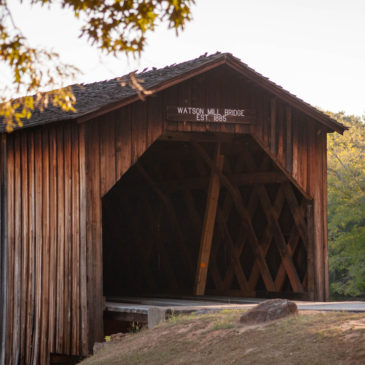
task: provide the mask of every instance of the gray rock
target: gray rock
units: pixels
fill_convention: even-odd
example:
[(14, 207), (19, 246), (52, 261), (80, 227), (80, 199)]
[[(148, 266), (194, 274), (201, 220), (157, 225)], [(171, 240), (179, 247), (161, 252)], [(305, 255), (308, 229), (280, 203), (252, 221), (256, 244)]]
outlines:
[(247, 312), (243, 314), (240, 318), (240, 323), (250, 324), (254, 324), (261, 323), (278, 319), (291, 315), (298, 313), (297, 305), (293, 302), (285, 299), (275, 299), (271, 300), (268, 300), (261, 303)]

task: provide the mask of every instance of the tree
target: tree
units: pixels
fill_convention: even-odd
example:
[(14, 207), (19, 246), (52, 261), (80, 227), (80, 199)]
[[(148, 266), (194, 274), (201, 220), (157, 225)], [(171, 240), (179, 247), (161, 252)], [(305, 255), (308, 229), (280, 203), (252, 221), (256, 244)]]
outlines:
[[(6, 125), (7, 130), (11, 131), (15, 125), (22, 125), (22, 120), (29, 119), (34, 108), (44, 109), (50, 103), (64, 111), (73, 110), (76, 101), (71, 88), (62, 86), (76, 75), (79, 70), (71, 65), (62, 63), (57, 53), (45, 49), (33, 48), (29, 43), (26, 37), (15, 23), (8, 5), (8, 0), (0, 0), (0, 62), (7, 67), (12, 79), (11, 85), (0, 85), (0, 117)], [(91, 44), (108, 54), (128, 53), (139, 56), (145, 47), (147, 34), (154, 30), (156, 26), (162, 23), (167, 24), (168, 28), (174, 29), (177, 33), (183, 29), (187, 22), (191, 20), (191, 10), (194, 0), (61, 0), (56, 3), (70, 9), (76, 18), (80, 19), (83, 25), (80, 31), (80, 37), (86, 37)], [(27, 0), (32, 4), (38, 4), (51, 7), (57, 2), (53, 0)], [(13, 100), (7, 100), (5, 95), (26, 95)], [(55, 90), (44, 92), (40, 91), (51, 88)]]
[(328, 210), (329, 232), (329, 252), (331, 288), (333, 294), (353, 296), (365, 296), (365, 290), (365, 124), (362, 118), (351, 116), (346, 116), (342, 113), (330, 115), (350, 128), (341, 136), (335, 133), (329, 137), (328, 144)]

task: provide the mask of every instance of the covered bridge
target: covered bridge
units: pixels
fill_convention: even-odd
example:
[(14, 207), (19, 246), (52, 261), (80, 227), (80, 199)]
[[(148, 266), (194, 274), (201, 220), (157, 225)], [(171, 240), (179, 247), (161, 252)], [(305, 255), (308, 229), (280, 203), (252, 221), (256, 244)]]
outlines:
[(130, 86), (130, 77), (74, 87), (77, 100), (76, 113), (64, 113), (51, 107), (42, 113), (35, 112), (23, 127), (9, 134), (2, 131), (0, 162), (1, 186), (1, 251), (1, 333), (1, 364), (46, 364), (51, 353), (85, 355), (89, 353), (94, 343), (103, 339), (103, 319), (104, 297), (206, 295), (257, 297), (291, 297), (319, 300), (328, 300), (327, 224), (326, 207), (326, 135), (331, 132), (343, 133), (345, 127), (262, 76), (231, 55), (218, 53), (160, 69), (153, 69), (136, 76), (145, 89), (154, 91), (151, 95)]

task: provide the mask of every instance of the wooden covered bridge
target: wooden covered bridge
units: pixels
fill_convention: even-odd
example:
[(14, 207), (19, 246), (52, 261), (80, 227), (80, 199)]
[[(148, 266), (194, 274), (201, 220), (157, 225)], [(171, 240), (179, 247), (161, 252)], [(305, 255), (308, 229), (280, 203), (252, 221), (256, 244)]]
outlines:
[(216, 295), (250, 297), (291, 297), (320, 300), (328, 300), (327, 222), (326, 211), (326, 135), (330, 132), (343, 132), (345, 127), (265, 78), (231, 55), (217, 53), (180, 64), (136, 75), (145, 89), (154, 91), (150, 94), (129, 86), (130, 77), (74, 87), (77, 100), (76, 113), (64, 113), (51, 107), (42, 113), (35, 112), (25, 126), (9, 134), (2, 132), (0, 161), (1, 187), (1, 298), (0, 364), (46, 364), (51, 353), (87, 355), (95, 342), (103, 338), (104, 297), (143, 296)]

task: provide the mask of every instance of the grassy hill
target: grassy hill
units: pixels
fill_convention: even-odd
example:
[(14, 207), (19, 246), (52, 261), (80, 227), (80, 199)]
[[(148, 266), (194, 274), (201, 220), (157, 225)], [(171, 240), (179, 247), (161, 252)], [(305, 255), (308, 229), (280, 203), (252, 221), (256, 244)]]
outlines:
[(151, 330), (144, 330), (126, 335), (118, 342), (109, 344), (95, 355), (82, 362), (83, 365), (126, 364), (261, 364), (365, 364), (365, 314), (337, 313), (301, 312), (298, 316), (294, 316), (267, 324), (251, 326), (239, 324), (239, 318), (242, 311), (230, 310), (212, 314), (177, 316)]

